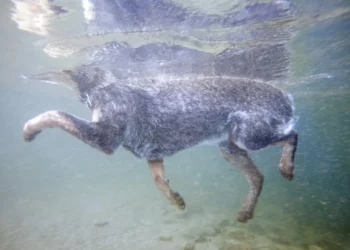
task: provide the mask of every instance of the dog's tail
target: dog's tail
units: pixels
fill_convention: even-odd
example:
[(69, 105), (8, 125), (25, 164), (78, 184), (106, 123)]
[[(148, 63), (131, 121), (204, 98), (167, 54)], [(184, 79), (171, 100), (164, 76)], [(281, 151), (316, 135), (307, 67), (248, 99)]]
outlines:
[(71, 71), (67, 70), (58, 70), (56, 71), (51, 71), (43, 73), (30, 75), (24, 74), (21, 75), (22, 78), (26, 79), (42, 81), (52, 84), (60, 84), (65, 86), (69, 88), (69, 89), (78, 90), (78, 86), (77, 84), (72, 78), (69, 72)]

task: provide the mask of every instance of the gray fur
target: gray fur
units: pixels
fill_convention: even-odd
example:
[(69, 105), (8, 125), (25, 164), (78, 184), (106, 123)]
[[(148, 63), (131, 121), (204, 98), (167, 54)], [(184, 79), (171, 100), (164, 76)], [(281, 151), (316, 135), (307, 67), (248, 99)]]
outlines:
[(281, 139), (287, 135), (281, 132), (280, 127), (287, 126), (293, 118), (292, 103), (288, 96), (281, 91), (267, 84), (242, 78), (205, 77), (201, 78), (170, 78), (159, 78), (119, 80), (104, 87), (98, 87), (91, 90), (88, 95), (92, 110), (100, 110), (99, 122), (120, 128), (120, 132), (125, 136), (110, 140), (113, 145), (122, 145), (139, 157), (155, 160), (171, 155), (179, 151), (211, 139), (219, 138), (225, 135), (228, 140), (230, 136), (247, 149), (257, 150)]
[[(104, 145), (109, 151), (113, 148), (122, 145), (139, 157), (155, 160), (165, 157), (208, 140), (220, 138), (232, 139), (244, 149), (257, 150), (282, 139), (293, 129), (293, 106), (291, 98), (280, 90), (265, 82), (282, 78), (288, 71), (288, 54), (283, 45), (270, 45), (253, 47), (245, 51), (227, 50), (217, 56), (179, 46), (170, 46), (163, 44), (152, 44), (133, 49), (122, 46), (116, 43), (111, 43), (90, 55), (90, 63), (80, 66), (75, 69), (58, 72), (52, 72), (31, 76), (30, 78), (69, 84), (78, 89), (81, 100), (93, 111), (98, 110), (98, 122), (107, 126), (118, 127), (117, 139), (108, 138), (110, 145)], [(100, 128), (94, 125), (96, 131)], [(98, 149), (101, 145), (95, 145)]]
[[(87, 121), (61, 111), (48, 111), (28, 121), (24, 128), (24, 139), (31, 142), (45, 128), (59, 128), (107, 154), (112, 154), (120, 145), (132, 152), (135, 156), (147, 159), (156, 185), (167, 197), (181, 209), (185, 209), (185, 202), (181, 195), (171, 189), (165, 177), (163, 158), (171, 155), (209, 140), (218, 139), (222, 154), (230, 163), (241, 171), (249, 184), (248, 196), (238, 216), (239, 221), (244, 222), (251, 219), (262, 187), (264, 178), (248, 155), (247, 150), (257, 150), (270, 145), (279, 145), (283, 147), (280, 165), (280, 170), (284, 178), (292, 180), (294, 176), (294, 157), (297, 145), (297, 134), (294, 130), (293, 106), (292, 97), (267, 82), (283, 78), (288, 72), (288, 59), (283, 45), (258, 46), (250, 48), (246, 53), (228, 50), (218, 55), (212, 55), (178, 46), (169, 46), (162, 44), (145, 46), (136, 49), (124, 48), (112, 43), (107, 45), (112, 47), (110, 55), (98, 52), (92, 55), (90, 62), (71, 70), (55, 71), (27, 77), (34, 79), (64, 83), (77, 89), (81, 99), (93, 112), (92, 121)], [(137, 58), (129, 62), (124, 59)], [(269, 67), (272, 72), (265, 72)]]

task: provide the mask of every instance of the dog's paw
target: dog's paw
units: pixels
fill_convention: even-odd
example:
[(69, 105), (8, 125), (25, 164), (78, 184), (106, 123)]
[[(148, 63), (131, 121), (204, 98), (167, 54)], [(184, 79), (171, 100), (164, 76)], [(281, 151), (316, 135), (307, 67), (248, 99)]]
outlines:
[(290, 181), (293, 180), (294, 176), (294, 164), (291, 162), (283, 158), (282, 158), (280, 162), (279, 167), (281, 173), (284, 178)]
[(252, 212), (244, 209), (240, 211), (237, 217), (237, 220), (240, 222), (244, 223), (253, 218), (253, 212)]
[(23, 131), (23, 139), (28, 142), (29, 142), (33, 141), (36, 137), (41, 131), (42, 130), (36, 130), (35, 127), (29, 120), (25, 125)]
[(184, 210), (185, 208), (185, 202), (181, 195), (179, 193), (175, 192), (174, 195), (174, 199), (175, 203), (178, 207), (179, 209)]

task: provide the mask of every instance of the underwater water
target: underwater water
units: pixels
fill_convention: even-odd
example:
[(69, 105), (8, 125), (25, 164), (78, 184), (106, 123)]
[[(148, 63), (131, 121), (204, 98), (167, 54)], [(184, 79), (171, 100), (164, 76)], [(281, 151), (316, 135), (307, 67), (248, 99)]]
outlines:
[[(175, 34), (169, 30), (148, 32), (116, 32), (94, 37), (71, 38), (85, 30), (80, 1), (54, 1), (73, 11), (53, 20), (53, 29), (28, 32), (18, 29), (11, 17), (15, 2), (2, 1), (0, 8), (0, 52), (0, 121), (0, 250), (39, 249), (102, 250), (117, 249), (187, 250), (280, 249), (337, 250), (350, 249), (350, 5), (347, 1), (289, 1), (297, 11), (294, 18), (270, 24), (275, 27), (281, 25), (293, 32), (287, 43), (291, 56), (290, 75), (279, 87), (293, 94), (298, 118), (296, 128), (299, 133), (299, 143), (296, 155), (295, 179), (288, 183), (277, 170), (281, 151), (279, 147), (272, 147), (250, 154), (265, 177), (264, 187), (252, 220), (247, 223), (236, 222), (236, 216), (248, 191), (248, 185), (241, 174), (222, 158), (216, 145), (204, 145), (183, 151), (165, 160), (167, 177), (175, 190), (180, 192), (186, 202), (186, 210), (180, 211), (166, 200), (154, 184), (146, 161), (135, 157), (121, 147), (113, 156), (106, 156), (59, 130), (47, 130), (29, 145), (22, 140), (23, 123), (42, 112), (59, 109), (90, 120), (90, 112), (71, 90), (58, 85), (26, 80), (19, 77), (22, 73), (38, 73), (57, 68), (70, 68), (82, 60), (81, 54), (74, 51), (116, 40), (128, 43), (135, 47), (156, 41), (196, 47), (216, 53), (227, 47), (241, 46), (250, 39), (243, 33), (238, 42), (212, 39), (234, 32), (242, 34), (239, 27), (226, 27), (208, 34), (202, 29), (189, 35), (184, 31)], [(253, 1), (188, 1), (176, 0), (175, 3), (191, 10), (199, 9), (210, 14), (223, 14), (233, 9), (241, 10)], [(285, 38), (282, 31), (274, 36), (261, 37), (264, 42)], [(253, 30), (252, 34), (258, 34), (257, 24), (246, 22), (244, 28)], [(203, 42), (207, 36), (211, 36), (210, 44)]]

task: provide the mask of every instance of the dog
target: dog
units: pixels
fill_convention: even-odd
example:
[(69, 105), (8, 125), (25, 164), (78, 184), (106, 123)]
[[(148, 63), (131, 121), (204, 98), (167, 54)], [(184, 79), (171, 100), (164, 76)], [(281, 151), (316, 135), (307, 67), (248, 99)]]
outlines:
[[(264, 178), (247, 153), (273, 145), (282, 146), (282, 155), (279, 165), (282, 176), (288, 180), (292, 180), (294, 176), (294, 160), (299, 135), (294, 128), (295, 123), (293, 99), (291, 95), (272, 85), (267, 81), (281, 76), (280, 67), (286, 68), (281, 58), (285, 58), (285, 52), (281, 45), (259, 46), (242, 52), (226, 51), (219, 55), (212, 55), (179, 46), (161, 44), (144, 46), (136, 49), (124, 48), (115, 44), (109, 44), (108, 50), (100, 50), (103, 54), (95, 53), (99, 59), (70, 70), (55, 71), (26, 77), (32, 79), (63, 83), (77, 90), (81, 100), (92, 110), (92, 120), (88, 121), (62, 111), (47, 111), (28, 121), (24, 126), (23, 136), (26, 141), (33, 141), (39, 133), (48, 128), (60, 128), (89, 145), (109, 155), (121, 146), (130, 151), (137, 157), (146, 159), (151, 170), (154, 182), (170, 201), (182, 209), (186, 208), (183, 197), (171, 188), (165, 175), (164, 158), (212, 139), (217, 140), (221, 153), (225, 159), (241, 172), (249, 184), (249, 192), (237, 218), (241, 223), (253, 218), (254, 210), (261, 192)], [(194, 58), (203, 58), (203, 62), (210, 62), (202, 67), (176, 67), (182, 59), (185, 64), (189, 57)], [(134, 67), (140, 71), (129, 75), (124, 71), (131, 66), (116, 62), (119, 57), (121, 62), (134, 58)], [(258, 65), (251, 64), (252, 68), (247, 67), (249, 58), (254, 58), (257, 63), (262, 55), (260, 70), (256, 70)], [(165, 64), (170, 71), (163, 74), (157, 74)], [(143, 56), (150, 54), (154, 57)], [(184, 54), (188, 57), (178, 56)]]

